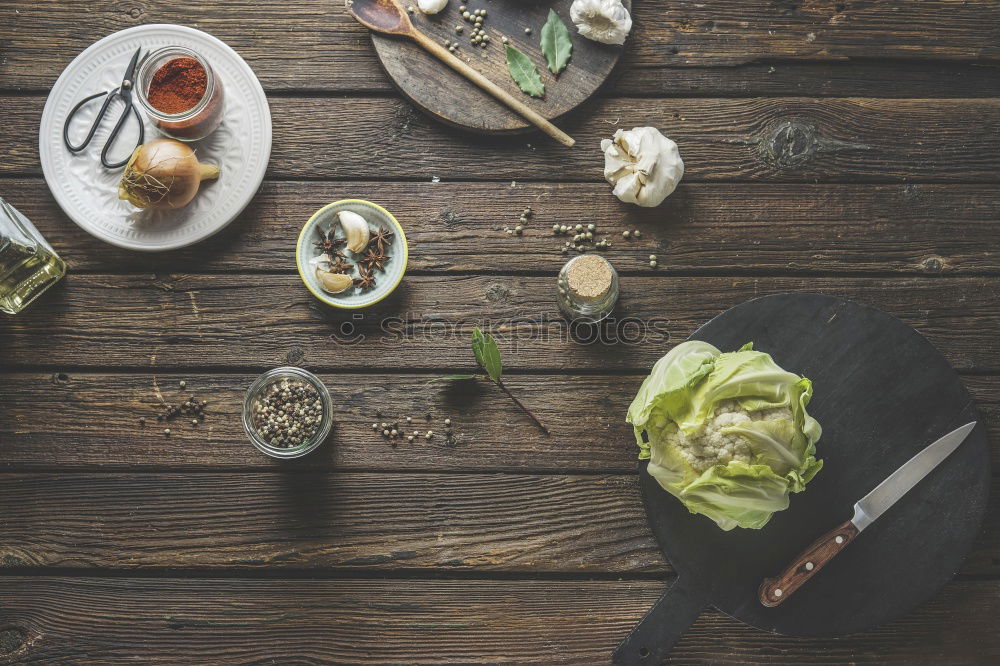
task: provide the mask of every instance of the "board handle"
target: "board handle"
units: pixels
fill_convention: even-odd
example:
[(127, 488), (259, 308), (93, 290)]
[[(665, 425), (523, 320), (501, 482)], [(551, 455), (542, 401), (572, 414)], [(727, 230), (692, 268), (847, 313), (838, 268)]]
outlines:
[(525, 118), (543, 132), (565, 146), (571, 147), (575, 144), (575, 140), (531, 108), (470, 66), (426, 35), (419, 31), (413, 30), (411, 37), (423, 48), (460, 74)]
[(679, 577), (613, 652), (613, 661), (620, 666), (646, 666), (663, 663), (671, 649), (692, 624), (707, 604), (706, 593), (691, 588)]
[(759, 589), (759, 599), (764, 606), (774, 607), (779, 605), (794, 593), (797, 589), (825, 566), (831, 559), (845, 548), (860, 532), (850, 519), (822, 536), (808, 547), (777, 577), (764, 579)]

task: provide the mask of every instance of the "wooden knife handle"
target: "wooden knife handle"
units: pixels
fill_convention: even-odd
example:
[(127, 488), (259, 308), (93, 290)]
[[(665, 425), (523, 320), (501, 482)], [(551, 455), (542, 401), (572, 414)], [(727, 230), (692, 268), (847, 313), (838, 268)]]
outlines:
[(764, 606), (772, 607), (777, 606), (787, 599), (804, 583), (819, 571), (860, 533), (856, 526), (849, 520), (822, 536), (808, 547), (777, 577), (764, 579), (759, 589), (759, 599)]

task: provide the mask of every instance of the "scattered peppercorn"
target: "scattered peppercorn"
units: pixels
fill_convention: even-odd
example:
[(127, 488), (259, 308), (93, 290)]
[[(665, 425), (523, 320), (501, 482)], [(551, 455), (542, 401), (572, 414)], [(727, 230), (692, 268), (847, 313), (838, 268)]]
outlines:
[[(178, 404), (172, 405), (168, 405), (164, 403), (164, 411), (156, 416), (158, 421), (171, 421), (178, 416), (184, 416), (193, 417), (192, 420), (193, 425), (197, 425), (196, 420), (200, 420), (204, 419), (204, 409), (208, 402), (197, 400), (196, 396), (191, 395), (188, 399)], [(186, 385), (186, 382), (180, 380), (179, 384), (183, 389)], [(144, 419), (140, 419), (140, 425), (145, 423)]]

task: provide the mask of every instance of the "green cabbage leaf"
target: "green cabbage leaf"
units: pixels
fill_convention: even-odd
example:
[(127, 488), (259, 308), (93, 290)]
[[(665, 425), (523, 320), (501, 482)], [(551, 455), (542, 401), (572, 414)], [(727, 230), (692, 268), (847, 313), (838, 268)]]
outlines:
[(805, 412), (812, 396), (812, 382), (778, 366), (768, 354), (754, 351), (751, 342), (736, 352), (724, 353), (706, 342), (688, 341), (677, 346), (655, 364), (628, 410), (627, 421), (633, 425), (641, 459), (649, 459), (647, 471), (692, 512), (710, 517), (723, 531), (737, 527), (759, 529), (769, 521), (774, 512), (788, 508), (790, 493), (802, 491), (823, 465), (815, 456), (815, 445), (822, 433), (819, 423)]

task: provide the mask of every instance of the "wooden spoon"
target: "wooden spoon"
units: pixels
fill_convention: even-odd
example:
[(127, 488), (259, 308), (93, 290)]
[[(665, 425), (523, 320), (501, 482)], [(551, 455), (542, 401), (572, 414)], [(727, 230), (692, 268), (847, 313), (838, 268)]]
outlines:
[(397, 0), (346, 0), (347, 9), (361, 24), (372, 30), (377, 32), (411, 38), (419, 45), (453, 69), (508, 106), (551, 137), (568, 147), (575, 145), (575, 140), (521, 101), (494, 83), (461, 60), (431, 38), (419, 31), (413, 26), (406, 12)]

